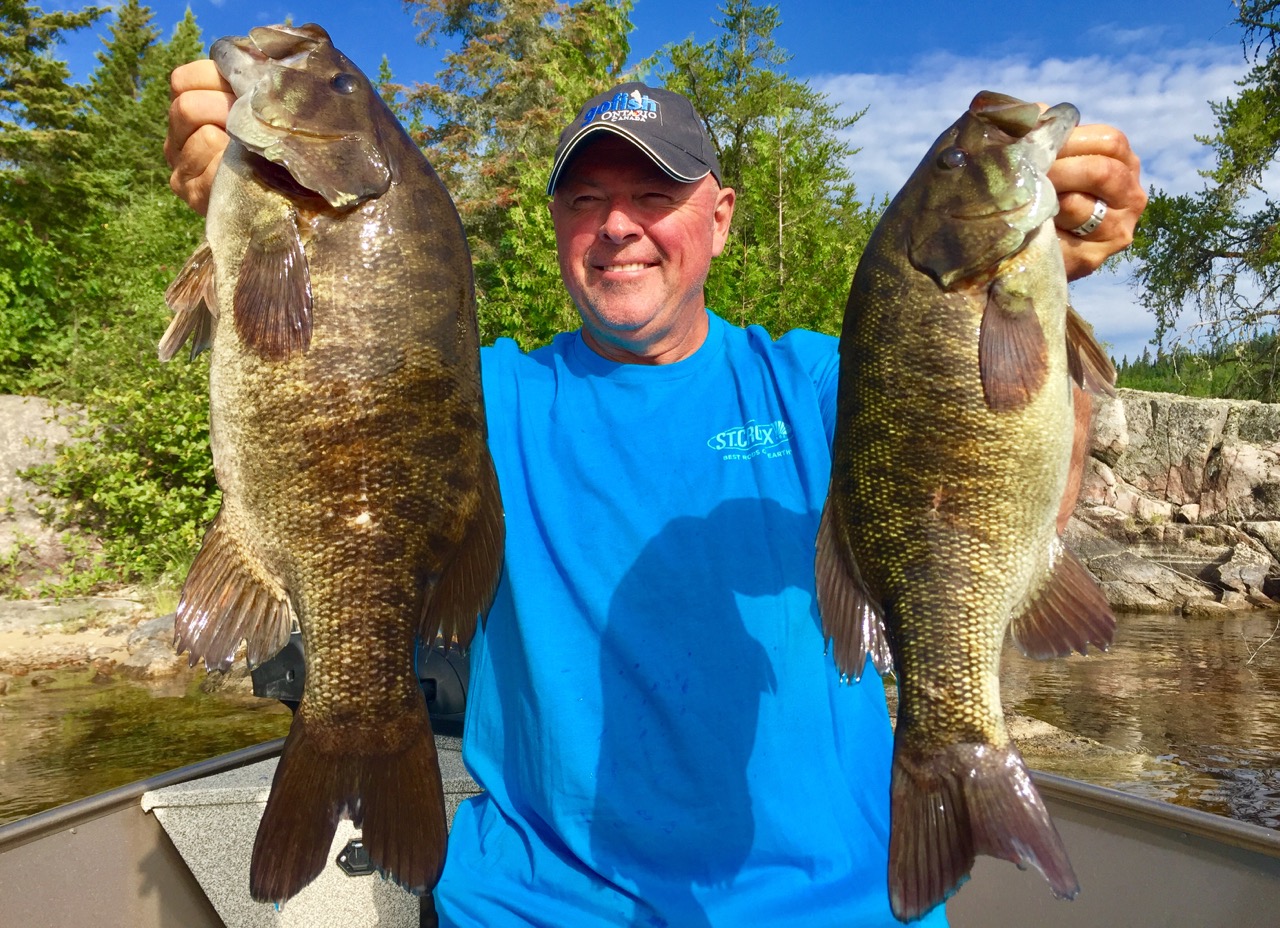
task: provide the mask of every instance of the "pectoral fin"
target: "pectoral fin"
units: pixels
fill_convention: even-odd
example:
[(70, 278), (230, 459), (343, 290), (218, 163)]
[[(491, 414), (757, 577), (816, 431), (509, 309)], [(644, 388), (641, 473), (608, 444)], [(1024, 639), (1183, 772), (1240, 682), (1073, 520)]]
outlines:
[(160, 360), (165, 361), (172, 359), (187, 339), (192, 336), (191, 359), (212, 345), (213, 318), (216, 313), (215, 266), (210, 245), (205, 240), (183, 266), (178, 275), (165, 292), (166, 303), (176, 314), (160, 342), (158, 352)]
[(210, 670), (225, 671), (231, 666), (240, 642), (246, 640), (248, 664), (253, 667), (272, 657), (287, 642), (292, 626), (290, 608), (282, 590), (265, 578), (262, 571), (254, 569), (224, 523), (224, 514), (220, 513), (208, 530), (183, 587), (175, 618), (175, 646), (178, 653), (189, 649), (191, 666), (201, 658)]
[(285, 217), (267, 226), (254, 229), (241, 263), (234, 295), (233, 316), (236, 330), (244, 343), (265, 360), (283, 360), (296, 351), (305, 351), (309, 348), (312, 334), (312, 294), (306, 257), (296, 224), (292, 217)]
[(1048, 357), (1044, 334), (1031, 297), (1007, 292), (997, 280), (988, 290), (988, 296), (982, 319), (979, 340), (979, 369), (987, 406), (994, 411), (1015, 411), (1027, 405), (1043, 386), (1047, 377)]
[(1041, 587), (1030, 599), (1025, 609), (1012, 623), (1013, 638), (1022, 653), (1032, 658), (1043, 659), (1066, 656), (1074, 651), (1084, 654), (1090, 644), (1101, 650), (1106, 650), (1112, 642), (1116, 626), (1116, 620), (1102, 591), (1088, 569), (1056, 538), (1056, 565)]
[(870, 656), (875, 667), (882, 673), (890, 672), (894, 664), (880, 607), (866, 588), (854, 563), (837, 531), (833, 505), (829, 497), (822, 515), (818, 534), (815, 567), (817, 596), (824, 637), (832, 641), (835, 662), (840, 671), (856, 681), (862, 678), (866, 657)]

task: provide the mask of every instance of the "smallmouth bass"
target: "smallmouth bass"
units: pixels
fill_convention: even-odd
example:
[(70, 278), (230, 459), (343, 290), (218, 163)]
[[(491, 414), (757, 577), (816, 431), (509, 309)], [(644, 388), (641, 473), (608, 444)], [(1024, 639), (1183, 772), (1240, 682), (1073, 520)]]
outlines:
[(823, 625), (841, 672), (858, 678), (868, 654), (879, 670), (895, 669), (900, 694), (891, 783), (890, 906), (900, 921), (920, 918), (954, 891), (980, 853), (1038, 867), (1057, 896), (1072, 897), (1079, 888), (1064, 847), (1005, 727), (999, 692), (999, 660), (1006, 629), (1026, 653), (1045, 658), (1109, 645), (1116, 623), (1096, 582), (1059, 539), (1057, 524), (1073, 459), (1074, 395), (1083, 388), (1110, 392), (1115, 370), (1068, 303), (1066, 277), (1053, 221), (1058, 200), (1046, 173), (1079, 116), (1069, 103), (1049, 108), (984, 91), (934, 145), (882, 217), (855, 272), (840, 342), (841, 363), (831, 485), (819, 532), (815, 575)]
[(303, 631), (306, 687), (282, 753), (253, 851), (249, 889), (256, 900), (281, 902), (296, 894), (323, 869), (339, 817), (352, 817), (375, 866), (408, 890), (423, 894), (436, 884), (443, 864), (447, 828), (438, 762), (424, 700), (413, 666), (415, 637), (468, 643), (498, 584), (504, 534), (500, 495), (486, 441), (471, 263), (462, 227), (447, 190), (362, 73), (333, 44), (322, 27), (269, 26), (215, 42), (210, 54), (238, 96), (228, 117), (229, 144), (214, 180), (204, 242), (165, 294), (176, 315), (159, 348), (166, 361), (190, 338), (194, 353), (210, 348), (211, 445), (223, 502), (186, 579), (177, 611), (176, 644), (212, 669), (227, 669), (243, 639), (251, 666), (270, 658), (286, 642), (295, 618)]

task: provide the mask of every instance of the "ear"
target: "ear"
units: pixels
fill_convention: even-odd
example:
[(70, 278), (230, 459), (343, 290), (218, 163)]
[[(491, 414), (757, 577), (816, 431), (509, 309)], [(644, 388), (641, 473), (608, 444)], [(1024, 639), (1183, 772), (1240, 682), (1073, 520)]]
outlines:
[(712, 256), (717, 257), (722, 253), (727, 242), (736, 197), (736, 193), (733, 188), (723, 187), (717, 191), (717, 197), (713, 217), (713, 233)]

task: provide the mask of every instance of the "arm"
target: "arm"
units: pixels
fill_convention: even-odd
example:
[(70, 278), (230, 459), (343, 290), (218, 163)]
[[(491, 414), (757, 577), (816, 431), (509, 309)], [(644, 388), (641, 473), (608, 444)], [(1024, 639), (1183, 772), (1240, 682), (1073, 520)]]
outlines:
[[(1069, 137), (1048, 174), (1057, 189), (1060, 208), (1055, 220), (1069, 280), (1085, 277), (1101, 266), (1105, 259), (1129, 246), (1138, 220), (1147, 202), (1147, 195), (1140, 182), (1140, 162), (1123, 133), (1113, 127), (1104, 125), (1079, 126)], [(1107, 206), (1102, 224), (1082, 238), (1070, 232), (1089, 219), (1099, 199)]]
[(172, 190), (201, 216), (206, 212), (212, 182), (228, 140), (225, 130), (227, 114), (235, 98), (230, 86), (222, 78), (213, 62), (206, 59), (177, 67), (170, 76), (171, 100), (168, 131), (164, 147), (166, 159), (172, 169), (170, 184)]

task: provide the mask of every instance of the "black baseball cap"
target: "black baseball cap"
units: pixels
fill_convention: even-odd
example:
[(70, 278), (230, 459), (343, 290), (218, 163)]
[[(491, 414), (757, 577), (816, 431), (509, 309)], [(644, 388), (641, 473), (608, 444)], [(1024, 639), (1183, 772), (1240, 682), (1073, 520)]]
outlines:
[(721, 184), (722, 180), (717, 156), (702, 120), (688, 99), (677, 93), (638, 82), (626, 82), (592, 98), (582, 107), (578, 115), (561, 133), (547, 188), (548, 196), (552, 194), (566, 165), (584, 141), (598, 133), (607, 132), (626, 138), (642, 150), (671, 177), (681, 182), (693, 183), (710, 174)]

